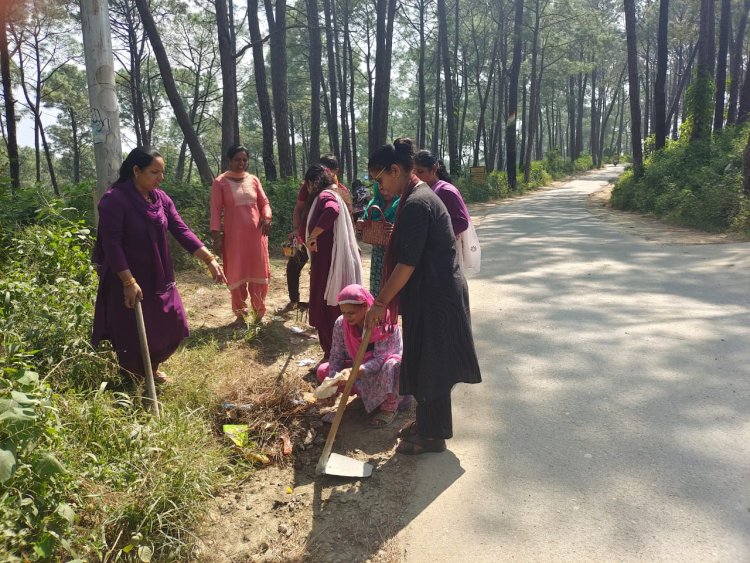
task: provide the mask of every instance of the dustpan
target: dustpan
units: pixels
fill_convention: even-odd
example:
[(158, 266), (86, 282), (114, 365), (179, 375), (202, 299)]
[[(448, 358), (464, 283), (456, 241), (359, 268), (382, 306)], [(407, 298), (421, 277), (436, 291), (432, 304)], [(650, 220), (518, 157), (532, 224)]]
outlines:
[(368, 477), (372, 475), (373, 468), (371, 464), (331, 452), (332, 446), (346, 407), (351, 390), (358, 376), (361, 363), (369, 345), (372, 329), (370, 328), (365, 331), (350, 374), (340, 398), (338, 407), (322, 453), (316, 468), (316, 475), (333, 475), (347, 477)]

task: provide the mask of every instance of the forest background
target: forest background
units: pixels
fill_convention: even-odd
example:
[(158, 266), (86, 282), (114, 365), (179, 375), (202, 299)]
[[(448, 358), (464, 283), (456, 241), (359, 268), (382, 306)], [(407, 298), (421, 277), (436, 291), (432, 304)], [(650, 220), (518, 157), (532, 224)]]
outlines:
[[(709, 230), (748, 232), (749, 173), (743, 174), (743, 152), (747, 153), (750, 78), (746, 32), (750, 0), (372, 0), (238, 1), (216, 0), (109, 0), (123, 145), (156, 145), (166, 158), (166, 187), (189, 224), (204, 238), (207, 234), (209, 185), (224, 168), (226, 147), (240, 141), (251, 150), (251, 171), (261, 176), (275, 211), (274, 250), (279, 248), (289, 226), (300, 175), (324, 151), (337, 155), (345, 183), (366, 176), (367, 155), (378, 146), (405, 134), (444, 159), (468, 202), (512, 196), (565, 175), (610, 163), (633, 161), (613, 192), (613, 206), (653, 213), (668, 220)], [(0, 120), (0, 349), (0, 538), (4, 555), (43, 559), (66, 553), (69, 557), (149, 556), (180, 557), (189, 552), (202, 505), (229, 476), (216, 469), (226, 450), (212, 435), (215, 398), (206, 400), (186, 388), (167, 396), (166, 421), (156, 429), (145, 424), (130, 398), (99, 387), (116, 373), (111, 353), (92, 351), (88, 343), (96, 276), (89, 262), (97, 192), (79, 3), (65, 0), (0, 0), (0, 72), (3, 81)], [(192, 267), (182, 253), (174, 252), (179, 267)], [(468, 170), (482, 166), (487, 174), (472, 177)], [(142, 483), (157, 485), (144, 495)], [(19, 123), (32, 125), (20, 136)]]

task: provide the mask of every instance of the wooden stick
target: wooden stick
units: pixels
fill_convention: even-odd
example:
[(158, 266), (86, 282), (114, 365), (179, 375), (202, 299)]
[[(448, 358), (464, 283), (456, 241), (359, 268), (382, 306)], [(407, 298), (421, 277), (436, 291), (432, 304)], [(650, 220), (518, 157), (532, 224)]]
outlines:
[(136, 299), (135, 308), (136, 321), (138, 332), (143, 362), (145, 371), (147, 392), (151, 403), (151, 409), (153, 414), (157, 419), (160, 418), (160, 412), (156, 392), (146, 332), (142, 308), (140, 301)]

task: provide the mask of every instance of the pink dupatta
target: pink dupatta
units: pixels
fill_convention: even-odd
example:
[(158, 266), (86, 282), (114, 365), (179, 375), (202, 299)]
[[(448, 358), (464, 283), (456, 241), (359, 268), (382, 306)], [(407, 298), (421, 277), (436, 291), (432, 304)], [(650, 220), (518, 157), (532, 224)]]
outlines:
[[(337, 297), (338, 304), (367, 305), (368, 309), (374, 304), (374, 298), (370, 292), (362, 286), (358, 284), (351, 284), (342, 289)], [(357, 352), (362, 342), (362, 335), (357, 326), (351, 325), (344, 320), (343, 324), (345, 344), (347, 352), (353, 360), (356, 356)], [(381, 326), (377, 326), (373, 328), (370, 340), (371, 343), (380, 341), (390, 336), (386, 328), (390, 324), (386, 322)], [(363, 363), (371, 359), (374, 353), (369, 349), (364, 358)]]

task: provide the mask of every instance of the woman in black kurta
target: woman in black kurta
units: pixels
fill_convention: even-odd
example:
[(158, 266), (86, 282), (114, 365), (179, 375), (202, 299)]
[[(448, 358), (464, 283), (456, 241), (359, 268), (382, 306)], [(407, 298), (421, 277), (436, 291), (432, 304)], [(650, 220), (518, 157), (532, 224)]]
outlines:
[(472, 336), (467, 284), (458, 266), (453, 231), (449, 214), (443, 203), (428, 186), (411, 173), (414, 148), (410, 139), (397, 139), (393, 145), (385, 145), (372, 154), (368, 166), (371, 176), (378, 182), (380, 190), (388, 195), (401, 195), (394, 231), (386, 256), (383, 278), (386, 282), (366, 318), (370, 326), (379, 322), (397, 322), (397, 313), (402, 314), (404, 349), (401, 370), (400, 391), (402, 395), (411, 394), (417, 399), (417, 420), (398, 434), (402, 439), (397, 449), (400, 453), (412, 454), (445, 450), (445, 439), (452, 438), (452, 423), (450, 393), (455, 383), (479, 383), (481, 378)]

